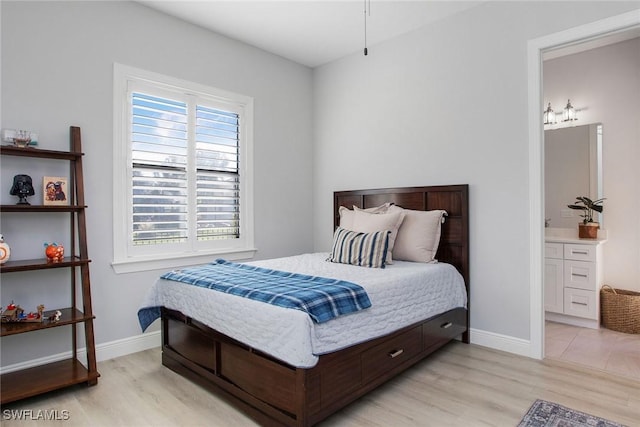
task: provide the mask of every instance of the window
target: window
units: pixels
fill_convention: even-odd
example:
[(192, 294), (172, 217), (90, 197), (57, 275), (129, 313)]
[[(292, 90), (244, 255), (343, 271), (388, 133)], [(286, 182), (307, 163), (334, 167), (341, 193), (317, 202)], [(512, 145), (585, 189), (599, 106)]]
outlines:
[(253, 254), (253, 224), (251, 186), (252, 99), (247, 97), (116, 64), (114, 71), (114, 230), (114, 267), (117, 272), (137, 271), (212, 261), (212, 255), (219, 254), (232, 259), (245, 258)]

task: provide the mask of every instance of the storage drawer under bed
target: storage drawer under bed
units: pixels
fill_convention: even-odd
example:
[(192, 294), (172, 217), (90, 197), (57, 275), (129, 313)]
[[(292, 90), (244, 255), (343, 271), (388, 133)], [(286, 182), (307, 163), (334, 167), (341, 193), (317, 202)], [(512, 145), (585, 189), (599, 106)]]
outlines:
[(212, 386), (217, 386), (243, 402), (240, 407), (248, 409), (245, 403), (285, 425), (312, 425), (351, 401), (402, 371), (466, 330), (466, 310), (459, 308), (390, 335), (355, 345), (337, 352), (322, 355), (317, 365), (310, 369), (295, 368), (248, 347), (180, 313), (163, 308), (163, 363), (172, 369), (185, 375), (194, 375)]
[(212, 372), (216, 372), (216, 344), (213, 339), (195, 325), (193, 325), (190, 319), (181, 314), (178, 314), (182, 319), (175, 319), (176, 313), (171, 313), (172, 317), (167, 316), (167, 321), (165, 325), (164, 346), (168, 346), (176, 352), (206, 369)]
[(295, 413), (296, 395), (296, 373), (295, 368), (289, 367), (255, 354), (249, 348), (242, 348), (230, 343), (220, 342), (220, 370), (219, 375), (253, 396), (276, 407), (291, 413)]
[(422, 326), (417, 326), (370, 349), (362, 353), (362, 377), (363, 383), (369, 382), (401, 365), (422, 351)]
[(466, 311), (457, 309), (445, 313), (433, 320), (423, 324), (423, 331), (424, 349), (428, 350), (432, 347), (436, 348), (446, 343), (451, 339), (457, 337), (466, 331)]

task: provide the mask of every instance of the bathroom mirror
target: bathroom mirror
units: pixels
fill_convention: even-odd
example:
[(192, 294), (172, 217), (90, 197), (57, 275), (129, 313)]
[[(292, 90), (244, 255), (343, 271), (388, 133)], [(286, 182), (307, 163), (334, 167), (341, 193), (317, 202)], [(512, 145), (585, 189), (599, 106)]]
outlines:
[[(545, 226), (557, 228), (574, 228), (581, 221), (580, 212), (567, 208), (567, 204), (573, 204), (578, 196), (587, 196), (593, 200), (602, 198), (602, 123), (545, 130), (544, 146), (545, 157)], [(593, 219), (603, 225), (603, 214), (596, 213)]]

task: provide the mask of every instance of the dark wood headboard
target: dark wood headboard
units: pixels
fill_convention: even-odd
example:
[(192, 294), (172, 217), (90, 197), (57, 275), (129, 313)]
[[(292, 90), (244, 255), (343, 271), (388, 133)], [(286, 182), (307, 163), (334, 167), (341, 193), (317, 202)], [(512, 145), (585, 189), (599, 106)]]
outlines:
[(424, 210), (445, 209), (448, 214), (445, 222), (442, 226), (441, 238), (436, 257), (439, 261), (454, 265), (463, 276), (469, 296), (469, 231), (468, 184), (460, 185), (409, 187), (363, 190), (345, 191), (334, 192), (334, 228), (339, 225), (339, 207), (344, 206), (350, 209), (354, 206), (364, 209), (381, 205), (390, 202), (405, 209)]

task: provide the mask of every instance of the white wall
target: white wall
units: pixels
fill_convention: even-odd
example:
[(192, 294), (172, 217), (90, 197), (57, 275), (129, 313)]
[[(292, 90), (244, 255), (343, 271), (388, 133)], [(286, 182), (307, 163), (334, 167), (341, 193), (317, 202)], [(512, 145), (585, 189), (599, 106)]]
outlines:
[(608, 241), (604, 247), (604, 274), (605, 282), (615, 287), (640, 291), (640, 181), (640, 74), (640, 37), (611, 45), (546, 61), (543, 70), (544, 99), (560, 108), (569, 97), (576, 108), (583, 108), (579, 116), (579, 124), (602, 122), (603, 126), (603, 196), (607, 199), (604, 203), (604, 227), (608, 233)]
[(315, 249), (324, 251), (330, 246), (332, 217), (321, 212), (331, 212), (332, 192), (336, 190), (395, 186), (470, 183), (470, 202), (471, 326), (475, 332), (524, 340), (529, 340), (529, 197), (528, 190), (527, 41), (535, 38), (639, 8), (640, 2), (488, 2), (470, 10), (380, 45), (370, 47), (368, 57), (356, 54), (314, 70), (314, 211), (318, 213), (314, 222)]
[[(312, 168), (311, 112), (312, 74), (310, 69), (131, 2), (2, 2), (2, 128), (38, 130), (41, 148), (68, 149), (69, 125), (81, 126), (85, 158), (85, 178), (89, 245), (96, 341), (98, 345), (140, 335), (136, 312), (143, 295), (158, 276), (158, 271), (116, 275), (110, 265), (112, 253), (112, 100), (113, 62), (120, 63), (254, 97), (255, 101), (254, 149), (255, 157), (255, 241), (258, 249), (257, 258), (279, 257), (312, 250), (311, 210)], [(35, 283), (59, 280), (59, 273), (40, 273), (31, 275), (3, 274), (1, 304), (6, 306), (13, 298), (27, 309), (41, 303), (52, 308), (59, 304), (69, 305), (59, 286)], [(23, 215), (17, 228), (10, 214), (2, 217), (2, 231), (14, 250), (15, 259), (35, 257), (42, 254), (42, 242), (63, 239), (60, 229)], [(2, 366), (19, 361), (69, 349), (56, 342), (65, 332), (55, 331), (2, 338)], [(11, 177), (19, 172), (32, 174), (35, 179), (49, 172), (47, 167), (24, 160), (2, 157), (1, 203), (15, 203), (15, 197), (8, 195)]]

